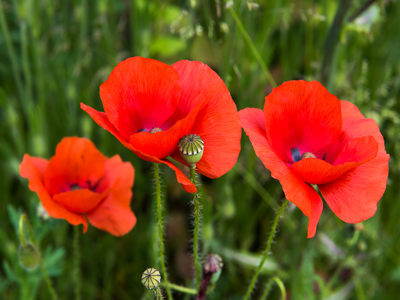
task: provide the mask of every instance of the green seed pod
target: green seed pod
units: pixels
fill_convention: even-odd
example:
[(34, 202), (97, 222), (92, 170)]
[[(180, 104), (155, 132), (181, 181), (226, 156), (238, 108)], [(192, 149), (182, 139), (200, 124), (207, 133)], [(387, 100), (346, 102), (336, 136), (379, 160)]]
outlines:
[(204, 142), (201, 138), (201, 137), (195, 134), (189, 134), (180, 139), (178, 146), (181, 156), (185, 162), (186, 162), (190, 165), (193, 165), (197, 163), (202, 158), (204, 150)]
[(161, 276), (159, 271), (156, 269), (151, 267), (151, 268), (146, 269), (142, 274), (141, 281), (144, 286), (148, 289), (150, 290), (155, 289), (159, 286), (161, 280)]
[(40, 259), (40, 255), (36, 248), (31, 244), (27, 242), (25, 246), (21, 244), (18, 250), (18, 254), (19, 262), (23, 268), (24, 268), (29, 271), (35, 270), (38, 265)]

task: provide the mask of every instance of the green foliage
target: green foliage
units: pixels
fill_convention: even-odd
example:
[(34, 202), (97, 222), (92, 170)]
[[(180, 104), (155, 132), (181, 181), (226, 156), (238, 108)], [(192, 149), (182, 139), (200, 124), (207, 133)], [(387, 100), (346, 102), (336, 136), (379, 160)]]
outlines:
[[(261, 65), (252, 52), (223, 0), (191, 1), (105, 1), (15, 0), (0, 2), (0, 169), (1, 173), (0, 246), (0, 299), (51, 299), (39, 269), (29, 272), (25, 271), (18, 262), (18, 218), (25, 211), (31, 220), (44, 262), (61, 299), (72, 299), (71, 283), (72, 227), (63, 220), (43, 219), (38, 212), (38, 197), (28, 189), (27, 181), (19, 177), (18, 169), (24, 153), (48, 158), (53, 155), (56, 144), (65, 136), (85, 136), (91, 138), (103, 153), (110, 156), (118, 153), (135, 166), (136, 174), (132, 207), (138, 219), (137, 225), (127, 236), (116, 238), (91, 227), (82, 238), (82, 281), (83, 299), (151, 299), (140, 282), (142, 271), (156, 265), (155, 222), (151, 183), (151, 165), (137, 158), (108, 133), (95, 124), (79, 107), (79, 101), (100, 109), (99, 85), (104, 82), (114, 66), (122, 59), (137, 55), (151, 57), (170, 63), (183, 59), (200, 60), (210, 65), (225, 81), (239, 109), (246, 107), (262, 107), (265, 95), (273, 89)], [(273, 256), (268, 258), (254, 294), (255, 299), (261, 296), (269, 279), (276, 277), (283, 283), (291, 299), (397, 299), (400, 285), (400, 232), (398, 228), (400, 205), (400, 138), (400, 1), (377, 1), (359, 15), (354, 15), (365, 1), (353, 0), (345, 20), (334, 52), (328, 88), (340, 98), (354, 102), (363, 114), (377, 121), (385, 138), (387, 151), (391, 156), (387, 190), (374, 217), (363, 223), (363, 228), (344, 223), (336, 218), (326, 205), (314, 239), (306, 240), (306, 217), (293, 205), (286, 210), (272, 249)], [(243, 136), (241, 154), (236, 167), (220, 179), (210, 180), (203, 178), (203, 250), (221, 255), (225, 263), (222, 273), (209, 299), (241, 299), (260, 258), (277, 207), (284, 195), (278, 182), (272, 178), (255, 155), (247, 137)], [(242, 0), (231, 3), (258, 53), (278, 84), (291, 79), (319, 80), (324, 54), (324, 47), (339, 1)], [(166, 247), (170, 280), (176, 284), (191, 285), (191, 215), (190, 198), (176, 182), (171, 170), (163, 170), (167, 194)], [(276, 281), (268, 291), (269, 299), (278, 299), (282, 292)]]

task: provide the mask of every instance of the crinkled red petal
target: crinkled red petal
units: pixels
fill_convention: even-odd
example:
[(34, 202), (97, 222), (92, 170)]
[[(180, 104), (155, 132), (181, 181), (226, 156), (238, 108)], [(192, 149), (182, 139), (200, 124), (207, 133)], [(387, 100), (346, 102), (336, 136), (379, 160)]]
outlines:
[(103, 106), (109, 120), (114, 126), (122, 137), (127, 138), (131, 135), (141, 130), (149, 130), (155, 127), (162, 127), (167, 120), (172, 116), (180, 99), (180, 92), (179, 77), (177, 73), (171, 66), (153, 59), (138, 57), (132, 57), (121, 62), (114, 68), (109, 77), (100, 87), (100, 97), (103, 103)]
[(386, 188), (388, 173), (388, 166), (389, 156), (385, 150), (383, 138), (375, 121), (363, 117), (356, 106), (346, 101), (341, 101), (343, 114), (343, 129), (350, 138), (354, 138), (368, 136), (374, 138), (378, 145), (378, 153), (375, 158), (361, 165), (332, 182), (328, 184), (320, 185), (319, 188), (328, 205), (337, 216), (344, 221), (350, 223), (357, 223), (372, 217), (375, 213), (377, 208), (377, 204), (381, 198)]
[[(221, 78), (210, 68), (206, 65), (200, 62), (183, 60), (172, 65), (179, 74), (182, 88), (182, 98), (179, 106), (179, 110), (186, 113), (196, 108), (200, 105), (203, 105), (201, 111), (198, 115), (196, 121), (191, 129), (190, 133), (199, 135), (204, 140), (204, 150), (202, 158), (196, 165), (198, 172), (210, 178), (216, 178), (221, 176), (230, 170), (236, 163), (240, 150), (241, 128), (236, 106), (230, 95), (229, 91)], [(177, 160), (184, 163), (177, 151), (173, 156)]]
[(321, 198), (311, 186), (307, 184), (293, 172), (290, 169), (286, 163), (274, 152), (267, 139), (266, 135), (265, 116), (263, 111), (259, 109), (255, 109), (245, 108), (238, 113), (243, 127), (246, 133), (249, 137), (257, 156), (259, 157), (267, 169), (271, 170), (271, 176), (279, 180), (282, 186), (284, 192), (287, 199), (293, 203), (309, 218), (308, 231), (308, 238), (314, 237), (323, 206)]
[(44, 208), (51, 217), (56, 218), (64, 219), (73, 225), (83, 224), (85, 233), (87, 230), (87, 221), (82, 215), (74, 213), (69, 211), (65, 208), (54, 201), (49, 194), (44, 185), (44, 173), (48, 163), (46, 160), (39, 158), (30, 156), (25, 154), (22, 162), (20, 165), (20, 175), (25, 178), (29, 179), (29, 186), (30, 190), (36, 192)]
[(195, 107), (182, 119), (178, 121), (170, 128), (164, 131), (153, 133), (143, 132), (134, 134), (129, 137), (129, 144), (142, 153), (144, 153), (149, 156), (155, 157), (162, 159), (173, 154), (178, 148), (179, 140), (184, 136), (190, 133), (193, 133), (193, 127), (198, 121), (203, 112), (202, 108), (207, 104), (203, 102)]
[(131, 190), (134, 182), (134, 167), (128, 162), (123, 162), (118, 155), (108, 159), (105, 165), (104, 175), (97, 188), (100, 190), (108, 189), (108, 195), (95, 210), (87, 214), (88, 219), (91, 224), (96, 227), (117, 236), (123, 235), (129, 232), (134, 226), (136, 222), (136, 218), (134, 214), (131, 210), (130, 205), (132, 194)]
[(105, 197), (106, 195), (100, 194), (102, 193), (97, 193), (87, 189), (76, 189), (78, 190), (73, 190), (57, 194), (53, 196), (53, 200), (65, 208), (72, 212), (79, 214), (86, 213), (91, 211), (95, 209)]
[(333, 181), (350, 171), (377, 156), (378, 146), (374, 138), (369, 136), (365, 137), (355, 138), (350, 141), (343, 148), (334, 165), (322, 160), (315, 158), (309, 158), (303, 159), (291, 165), (291, 169), (304, 181), (311, 184), (325, 184)]
[(71, 185), (79, 185), (82, 187), (93, 186), (99, 181), (103, 174), (104, 166), (106, 159), (104, 155), (100, 152), (97, 149), (91, 141), (87, 139), (75, 137), (68, 137), (62, 139), (60, 143), (57, 146), (55, 155), (49, 161), (44, 174), (44, 181), (47, 191), (52, 195), (62, 192), (68, 191)]
[(342, 122), (340, 101), (335, 96), (331, 94), (319, 83), (315, 81), (309, 82), (299, 80), (297, 81), (288, 81), (273, 90), (265, 99), (265, 104), (264, 108), (266, 120), (266, 131), (268, 140), (271, 146), (278, 155), (285, 161), (292, 162), (291, 149), (295, 148), (299, 149), (301, 153), (306, 152), (317, 153), (318, 150), (330, 144), (340, 136), (342, 127)]
[(147, 155), (148, 154), (143, 153), (136, 149), (121, 137), (115, 128), (107, 118), (106, 114), (98, 111), (82, 103), (81, 104), (81, 108), (87, 112), (93, 119), (97, 124), (105, 129), (115, 136), (122, 144), (133, 152), (139, 157), (145, 160), (153, 162), (162, 163), (168, 165), (175, 172), (178, 182), (182, 184), (183, 188), (190, 193), (193, 193), (197, 190), (193, 184), (175, 165), (168, 161), (159, 159), (159, 158)]

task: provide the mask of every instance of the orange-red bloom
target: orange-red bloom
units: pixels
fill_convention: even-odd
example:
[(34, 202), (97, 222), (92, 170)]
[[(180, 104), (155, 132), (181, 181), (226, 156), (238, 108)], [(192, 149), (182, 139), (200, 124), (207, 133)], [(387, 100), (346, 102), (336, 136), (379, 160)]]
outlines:
[(289, 81), (276, 88), (265, 99), (264, 111), (252, 108), (247, 108), (239, 112), (242, 126), (249, 137), (257, 155), (274, 178), (278, 179), (288, 200), (298, 206), (309, 219), (308, 230), (308, 238), (314, 237), (323, 206), (319, 195), (310, 184), (318, 185), (319, 190), (333, 212), (342, 220), (349, 223), (358, 223), (373, 216), (377, 208), (377, 204), (385, 191), (388, 173), (388, 165), (389, 155), (385, 152), (384, 141), (376, 122), (363, 116), (355, 105), (347, 101), (339, 100), (331, 94), (318, 82)]
[(171, 66), (155, 60), (141, 57), (133, 57), (119, 63), (114, 69), (107, 80), (100, 86), (100, 96), (105, 112), (100, 112), (82, 103), (81, 108), (87, 112), (95, 121), (99, 125), (115, 136), (124, 146), (128, 148), (141, 158), (153, 162), (166, 164), (175, 171), (178, 180), (188, 192), (195, 192), (196, 188), (191, 182), (174, 164), (167, 160), (169, 156), (185, 164), (179, 154), (178, 147), (179, 139), (188, 134), (197, 134), (204, 140), (204, 153), (202, 158), (196, 165), (197, 171), (210, 178), (217, 178), (229, 171), (235, 165), (240, 149), (241, 127), (236, 107), (227, 88), (219, 76), (206, 65), (200, 62), (183, 60), (176, 63)]
[(69, 137), (63, 139), (57, 146), (55, 155), (48, 161), (41, 158), (25, 155), (20, 166), (20, 175), (29, 180), (29, 188), (37, 194), (43, 206), (51, 217), (64, 219), (74, 225), (83, 224), (85, 233), (89, 223), (116, 236), (124, 235), (132, 229), (136, 222), (136, 218), (130, 208), (132, 193), (131, 189), (134, 181), (134, 169), (129, 162), (122, 162), (118, 155), (108, 158), (98, 151), (92, 142), (85, 138)]

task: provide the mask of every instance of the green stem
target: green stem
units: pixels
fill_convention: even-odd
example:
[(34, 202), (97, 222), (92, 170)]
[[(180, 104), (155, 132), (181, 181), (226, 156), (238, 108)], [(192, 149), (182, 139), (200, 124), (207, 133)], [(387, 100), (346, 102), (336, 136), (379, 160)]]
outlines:
[(265, 290), (260, 298), (260, 300), (266, 300), (269, 293), (271, 289), (274, 282), (276, 283), (280, 290), (281, 294), (281, 299), (284, 300), (286, 299), (286, 290), (284, 285), (280, 278), (276, 276), (272, 277), (268, 280)]
[(163, 213), (161, 197), (161, 190), (160, 175), (158, 163), (154, 163), (154, 173), (156, 189), (156, 200), (157, 210), (158, 232), (159, 246), (160, 258), (161, 268), (166, 287), (167, 295), (169, 300), (173, 299), (169, 284), (166, 266), (164, 256), (164, 248), (163, 225)]
[(266, 66), (261, 56), (250, 37), (243, 24), (240, 19), (231, 5), (228, 9), (232, 16), (234, 20), (250, 49), (255, 58), (261, 67), (262, 70), (265, 76), (270, 83), (273, 87), (276, 87), (277, 85), (270, 72)]
[(195, 295), (197, 294), (197, 290), (195, 289), (190, 288), (178, 285), (171, 283), (167, 283), (163, 285), (165, 286), (169, 285), (168, 286), (172, 289), (180, 292), (183, 293)]
[(76, 300), (80, 300), (81, 298), (81, 280), (80, 259), (80, 246), (79, 242), (80, 236), (80, 230), (78, 226), (74, 227), (73, 249), (73, 270), (74, 288), (75, 298)]
[[(16, 83), (17, 91), (20, 97), (20, 101), (22, 102), (24, 98), (24, 95), (22, 94), (23, 88), (22, 81), (19, 74), (18, 69), (18, 61), (16, 53), (12, 44), (11, 36), (8, 28), (4, 13), (4, 8), (1, 0), (0, 3), (0, 27), (2, 31), (4, 40), (9, 57), (11, 63), (11, 67), (14, 78)], [(23, 113), (26, 113), (25, 109)]]
[(162, 294), (159, 288), (158, 288), (155, 290), (156, 300), (162, 300), (163, 298)]
[(335, 49), (339, 40), (339, 36), (346, 16), (352, 4), (352, 0), (341, 0), (338, 6), (335, 16), (334, 20), (330, 28), (325, 42), (324, 51), (324, 55), (322, 63), (321, 74), (320, 73), (321, 79), (322, 84), (329, 84), (330, 77), (331, 73), (333, 59), (334, 57)]
[(267, 244), (267, 245), (263, 253), (263, 255), (260, 263), (254, 275), (244, 298), (246, 300), (248, 300), (253, 290), (259, 275), (268, 256), (277, 227), (280, 218), (284, 210), (288, 203), (288, 199), (285, 199), (278, 211), (278, 212), (275, 218), (270, 232), (268, 237)]
[(42, 273), (47, 285), (48, 290), (53, 300), (57, 300), (58, 298), (54, 288), (51, 281), (44, 264), (39, 247), (34, 237), (32, 227), (26, 215), (27, 214), (22, 214), (19, 221), (19, 232), (21, 240), (21, 243), (25, 246), (26, 246), (26, 242), (25, 237), (23, 232), (24, 220), (26, 224), (28, 229), (29, 237), (31, 241), (36, 248), (39, 254), (39, 263)]
[(190, 167), (191, 182), (195, 185), (197, 189), (193, 196), (194, 210), (194, 225), (193, 248), (193, 254), (195, 269), (195, 279), (196, 279), (195, 283), (196, 289), (198, 288), (200, 283), (201, 277), (201, 273), (199, 259), (199, 240), (200, 224), (200, 220), (201, 210), (199, 198), (199, 191), (196, 182), (196, 176), (195, 165)]
[(19, 220), (19, 233), (21, 242), (24, 247), (26, 247), (27, 246), (24, 233), (23, 231), (24, 227), (24, 221), (26, 217), (26, 215), (24, 214), (22, 214)]

